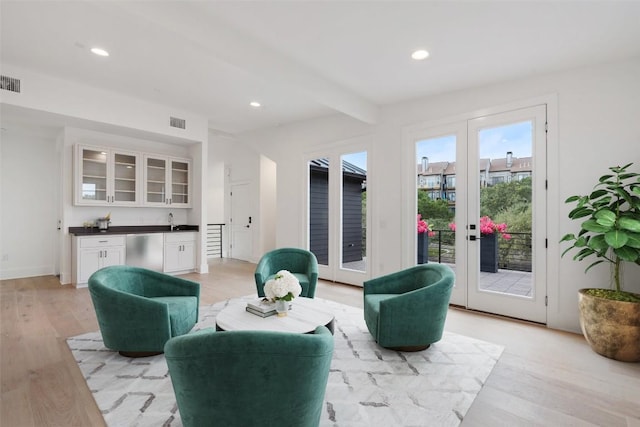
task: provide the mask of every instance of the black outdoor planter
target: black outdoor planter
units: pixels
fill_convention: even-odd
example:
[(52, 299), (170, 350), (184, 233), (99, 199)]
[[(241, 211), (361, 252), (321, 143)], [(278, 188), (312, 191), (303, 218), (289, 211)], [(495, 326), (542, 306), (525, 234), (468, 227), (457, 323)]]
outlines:
[(484, 272), (497, 273), (498, 271), (498, 242), (496, 233), (491, 234), (482, 234), (480, 241), (480, 271)]
[(418, 233), (417, 238), (417, 264), (424, 264), (428, 263), (428, 248), (429, 242), (428, 233)]

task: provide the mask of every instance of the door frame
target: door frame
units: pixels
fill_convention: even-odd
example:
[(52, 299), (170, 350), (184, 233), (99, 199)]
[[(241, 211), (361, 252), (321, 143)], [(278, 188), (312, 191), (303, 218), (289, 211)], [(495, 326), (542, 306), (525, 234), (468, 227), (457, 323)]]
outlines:
[[(472, 110), (402, 127), (402, 166), (403, 164), (401, 217), (402, 227), (402, 246), (401, 250), (402, 262), (401, 268), (409, 268), (415, 264), (417, 253), (417, 236), (415, 230), (415, 220), (417, 201), (415, 172), (416, 168), (415, 143), (425, 135), (434, 135), (433, 129), (454, 127), (456, 123), (465, 122), (476, 118), (545, 104), (547, 109), (547, 188), (546, 192), (547, 202), (546, 210), (547, 222), (546, 240), (548, 244), (544, 252), (546, 267), (543, 279), (546, 283), (547, 299), (547, 323), (558, 317), (559, 286), (558, 281), (559, 257), (560, 252), (558, 244), (552, 244), (560, 240), (559, 222), (557, 217), (549, 214), (553, 212), (559, 212), (560, 206), (558, 186), (551, 184), (559, 181), (558, 113), (558, 95), (554, 93)], [(467, 307), (466, 288), (463, 295), (459, 294), (460, 290), (454, 288), (451, 303)], [(465, 239), (464, 233), (456, 233), (456, 246), (459, 239)]]
[(342, 196), (342, 180), (335, 177), (342, 175), (341, 160), (342, 155), (362, 152), (367, 152), (367, 187), (369, 187), (372, 181), (369, 169), (373, 163), (372, 158), (372, 145), (370, 136), (363, 136), (324, 145), (316, 150), (305, 153), (303, 159), (304, 175), (303, 186), (303, 208), (304, 216), (301, 247), (309, 249), (309, 203), (309, 161), (320, 158), (329, 158), (329, 228), (328, 232), (329, 258), (329, 265), (318, 265), (319, 277), (326, 280), (359, 286), (363, 286), (363, 282), (371, 277), (371, 270), (374, 257), (372, 253), (373, 248), (372, 217), (373, 205), (371, 193), (367, 190), (366, 225), (366, 249), (367, 259), (365, 272), (341, 268), (342, 242), (341, 212)]

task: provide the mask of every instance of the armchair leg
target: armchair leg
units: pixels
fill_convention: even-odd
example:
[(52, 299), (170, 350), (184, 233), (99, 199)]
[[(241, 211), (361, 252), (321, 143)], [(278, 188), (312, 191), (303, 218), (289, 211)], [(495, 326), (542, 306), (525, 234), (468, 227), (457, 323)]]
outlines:
[(132, 352), (124, 351), (119, 351), (119, 354), (125, 357), (134, 358), (148, 357), (158, 355), (164, 353), (161, 351), (130, 351)]
[(430, 343), (426, 345), (410, 346), (387, 347), (389, 348), (388, 349), (396, 351), (409, 352), (415, 352), (424, 350), (430, 347)]

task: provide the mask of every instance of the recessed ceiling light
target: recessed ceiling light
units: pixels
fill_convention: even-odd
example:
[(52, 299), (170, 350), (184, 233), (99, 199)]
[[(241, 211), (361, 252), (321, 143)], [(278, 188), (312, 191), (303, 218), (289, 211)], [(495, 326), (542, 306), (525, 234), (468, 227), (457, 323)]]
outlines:
[(429, 57), (429, 52), (425, 50), (417, 50), (413, 52), (411, 56), (414, 60), (423, 60)]
[(253, 108), (257, 108), (261, 107), (261, 104), (260, 103), (256, 101), (252, 101), (251, 103), (250, 101), (250, 106), (255, 107)]
[(95, 47), (93, 48), (91, 48), (91, 52), (99, 56), (103, 56), (105, 57), (109, 56), (109, 53), (105, 50), (101, 48)]

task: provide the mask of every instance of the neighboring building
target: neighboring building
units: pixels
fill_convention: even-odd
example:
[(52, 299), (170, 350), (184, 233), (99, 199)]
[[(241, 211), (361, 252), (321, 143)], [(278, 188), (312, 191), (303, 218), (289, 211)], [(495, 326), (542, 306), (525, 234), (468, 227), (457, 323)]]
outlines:
[(532, 175), (532, 157), (514, 158), (512, 152), (508, 152), (505, 158), (494, 159), (490, 161), (489, 178), (488, 187), (499, 183), (508, 182), (515, 180), (521, 180)]
[[(342, 225), (342, 264), (362, 260), (364, 255), (362, 193), (366, 191), (366, 171), (348, 162), (343, 161), (342, 169), (343, 179)], [(329, 265), (328, 240), (329, 232), (328, 179), (329, 163), (326, 158), (310, 161), (309, 166), (310, 193), (309, 212), (309, 248), (315, 254), (319, 264)]]
[[(417, 188), (422, 191), (426, 191), (430, 199), (435, 200), (446, 199), (452, 206), (456, 202), (456, 162), (429, 162), (427, 157), (423, 157), (421, 162), (417, 166)], [(532, 157), (514, 158), (512, 152), (507, 152), (506, 157), (495, 159), (484, 158), (479, 160), (480, 178), (480, 188), (488, 187), (500, 183), (523, 179), (532, 176)]]

